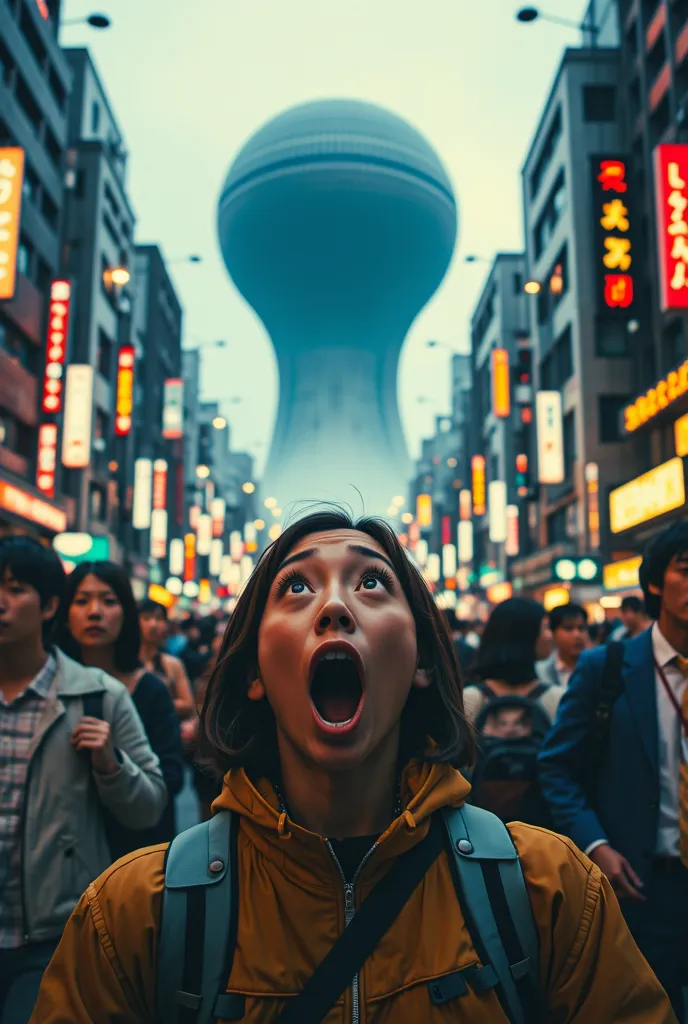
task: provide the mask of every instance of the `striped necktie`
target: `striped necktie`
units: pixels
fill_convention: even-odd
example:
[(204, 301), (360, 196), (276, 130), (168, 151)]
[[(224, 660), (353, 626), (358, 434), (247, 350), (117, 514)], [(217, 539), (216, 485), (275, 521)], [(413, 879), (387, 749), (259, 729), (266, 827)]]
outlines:
[[(681, 735), (682, 739), (681, 748), (682, 753), (680, 765), (680, 856), (683, 866), (688, 868), (688, 764), (685, 757), (686, 745), (686, 738), (681, 727)], [(688, 659), (678, 655), (674, 662), (684, 677), (688, 680)], [(682, 711), (684, 720), (688, 722), (688, 685), (685, 686), (682, 701)]]

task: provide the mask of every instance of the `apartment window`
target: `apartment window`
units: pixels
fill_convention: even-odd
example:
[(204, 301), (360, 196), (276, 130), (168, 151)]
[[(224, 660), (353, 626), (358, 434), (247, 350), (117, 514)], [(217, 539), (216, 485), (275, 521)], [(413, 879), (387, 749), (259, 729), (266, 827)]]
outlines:
[(117, 248), (119, 248), (120, 240), (115, 227), (111, 219), (105, 211), (103, 217), (103, 224), (107, 234), (113, 244)]
[(583, 116), (585, 121), (591, 123), (601, 123), (612, 122), (616, 120), (616, 88), (611, 85), (583, 85)]
[(547, 517), (547, 536), (548, 544), (551, 545), (564, 542), (568, 539), (567, 534), (567, 509), (562, 507)]
[(573, 473), (576, 456), (575, 417), (575, 411), (573, 410), (564, 416), (563, 421), (563, 436), (564, 458), (565, 478), (566, 482), (571, 483), (573, 479)]
[(42, 117), (40, 108), (23, 78), (17, 74), (15, 94), (17, 102), (25, 115), (33, 127), (36, 133), (39, 131)]
[(542, 362), (540, 378), (542, 390), (561, 390), (573, 374), (572, 330), (569, 324), (556, 340), (547, 356)]
[(111, 380), (113, 369), (113, 354), (114, 344), (101, 328), (98, 334), (98, 356), (97, 361), (98, 371), (107, 381)]
[(91, 111), (91, 130), (93, 134), (97, 134), (99, 130), (100, 120), (100, 107), (97, 101), (93, 101)]
[(103, 522), (106, 517), (106, 510), (107, 506), (105, 489), (101, 486), (95, 483), (91, 483), (89, 491), (89, 509), (91, 518)]
[(663, 364), (662, 368), (663, 372), (667, 372), (684, 359), (686, 350), (684, 328), (684, 322), (680, 319), (674, 319), (665, 326), (662, 335), (662, 358)]
[(49, 127), (46, 127), (45, 138), (45, 147), (49, 157), (56, 168), (60, 169), (62, 161), (62, 149), (57, 139)]
[(17, 253), (17, 270), (25, 276), (30, 278), (30, 273), (32, 250), (31, 244), (24, 240), (21, 240), (18, 246)]
[(67, 93), (65, 87), (56, 71), (51, 64), (49, 71), (48, 80), (50, 89), (59, 108), (64, 111), (66, 106), (67, 98)]
[(564, 169), (563, 168), (557, 178), (534, 229), (534, 242), (535, 258), (539, 259), (551, 238), (562, 213), (566, 209), (567, 201), (567, 196)]
[(523, 294), (524, 283), (522, 274), (518, 273), (514, 273), (512, 278), (513, 290), (514, 295), (518, 296)]
[(558, 107), (553, 117), (551, 125), (548, 131), (539, 157), (530, 178), (530, 197), (533, 201), (538, 193), (543, 180), (552, 160), (555, 151), (562, 133), (562, 117), (561, 108)]
[(25, 168), (22, 190), (23, 197), (31, 201), (35, 201), (40, 188), (39, 178), (27, 162)]
[(47, 191), (44, 188), (41, 201), (41, 212), (45, 220), (52, 229), (56, 232), (58, 225), (58, 219), (59, 213), (57, 205)]
[(0, 350), (4, 351), (9, 357), (30, 372), (35, 373), (37, 360), (37, 350), (30, 342), (11, 326), (4, 322), (0, 321)]
[(628, 402), (628, 396), (608, 395), (599, 395), (598, 400), (599, 437), (600, 443), (617, 443), (623, 440), (624, 435), (621, 428), (623, 410)]
[(617, 319), (600, 317), (597, 321), (595, 330), (596, 356), (603, 358), (616, 358), (629, 356), (629, 336), (626, 322)]
[(25, 6), (22, 6), (20, 21), (20, 29), (37, 63), (42, 70), (47, 56), (47, 52), (38, 32), (28, 11)]

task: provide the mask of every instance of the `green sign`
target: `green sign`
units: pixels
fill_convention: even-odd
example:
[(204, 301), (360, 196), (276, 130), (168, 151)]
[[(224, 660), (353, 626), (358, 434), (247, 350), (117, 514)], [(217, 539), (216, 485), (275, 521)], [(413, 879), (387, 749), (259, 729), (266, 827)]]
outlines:
[(109, 538), (104, 536), (94, 536), (84, 533), (63, 533), (54, 537), (53, 546), (63, 561), (72, 567), (84, 562), (95, 561), (108, 561), (110, 556), (110, 545)]

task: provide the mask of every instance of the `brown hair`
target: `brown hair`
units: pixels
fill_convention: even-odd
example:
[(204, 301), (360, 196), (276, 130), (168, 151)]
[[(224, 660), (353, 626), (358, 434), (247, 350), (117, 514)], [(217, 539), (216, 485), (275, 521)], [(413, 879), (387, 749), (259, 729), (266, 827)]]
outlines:
[(291, 524), (264, 553), (240, 597), (225, 634), (215, 670), (209, 682), (201, 716), (201, 751), (205, 762), (219, 777), (232, 768), (242, 767), (254, 775), (272, 774), (279, 769), (275, 720), (267, 699), (257, 702), (248, 699), (247, 689), (258, 670), (258, 633), (269, 592), (284, 559), (301, 539), (314, 533), (354, 528), (378, 542), (392, 563), (415, 620), (420, 664), (430, 675), (431, 685), (426, 689), (412, 689), (402, 715), (400, 758), (420, 757), (428, 761), (450, 763), (462, 768), (473, 763), (475, 737), (464, 713), (460, 670), (451, 634), (424, 581), (391, 528), (384, 521), (369, 517), (355, 521), (342, 509), (315, 512)]

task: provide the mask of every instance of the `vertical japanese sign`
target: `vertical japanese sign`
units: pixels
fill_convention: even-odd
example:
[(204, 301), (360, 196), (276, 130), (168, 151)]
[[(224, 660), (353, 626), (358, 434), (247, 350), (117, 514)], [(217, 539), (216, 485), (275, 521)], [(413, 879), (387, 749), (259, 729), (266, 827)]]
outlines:
[(184, 388), (183, 379), (174, 378), (164, 381), (162, 436), (167, 439), (180, 439), (183, 435), (183, 402)]
[(461, 489), (459, 496), (459, 504), (460, 520), (465, 521), (471, 520), (472, 516), (472, 492), (467, 489)]
[(147, 458), (137, 458), (134, 465), (134, 485), (132, 523), (133, 527), (140, 530), (149, 529), (151, 524), (153, 467), (152, 459)]
[(55, 480), (57, 456), (57, 441), (58, 429), (55, 423), (45, 423), (40, 426), (38, 438), (37, 472), (36, 481), (38, 489), (48, 497), (54, 499), (55, 491)]
[(194, 533), (187, 533), (184, 538), (184, 572), (183, 577), (185, 582), (189, 582), (195, 580), (196, 558), (196, 537)]
[(539, 391), (536, 397), (538, 467), (538, 479), (541, 484), (553, 485), (561, 483), (565, 480), (562, 409), (561, 394), (557, 391)]
[(0, 300), (11, 300), (14, 296), (16, 285), (17, 257), (19, 241), (21, 202), (24, 172), (24, 151), (20, 148), (0, 148)]
[(509, 557), (515, 557), (519, 555), (520, 547), (520, 524), (519, 509), (517, 505), (508, 505), (506, 510), (507, 528), (507, 535), (505, 545), (505, 554)]
[(502, 544), (507, 540), (507, 493), (506, 482), (499, 480), (492, 480), (488, 488), (488, 500), (489, 512), (488, 525), (490, 542)]
[(153, 510), (151, 514), (150, 539), (151, 550), (150, 548), (151, 557), (158, 559), (162, 559), (166, 557), (167, 551), (168, 515), (165, 509), (159, 508)]
[(64, 383), (63, 379), (66, 356), (71, 299), (71, 286), (68, 280), (57, 280), (52, 282), (49, 305), (46, 356), (42, 401), (42, 408), (45, 413), (56, 414), (62, 411)]
[(93, 367), (85, 364), (72, 364), (67, 367), (65, 407), (62, 442), (62, 464), (68, 468), (85, 468), (90, 464), (93, 399)]
[(214, 498), (210, 504), (209, 508), (212, 521), (213, 535), (214, 538), (222, 538), (224, 533), (226, 510), (226, 501), (222, 498)]
[(416, 501), (416, 520), (420, 528), (427, 528), (432, 526), (432, 497), (428, 494), (418, 494)]
[(657, 146), (654, 153), (655, 175), (655, 190), (660, 288), (660, 304), (663, 311), (679, 308), (688, 308), (688, 144), (666, 144)]
[(588, 531), (589, 539), (589, 546), (591, 551), (598, 551), (600, 547), (600, 525), (599, 502), (599, 467), (597, 463), (591, 462), (585, 465), (585, 474), (587, 498)]
[(486, 489), (485, 460), (483, 456), (479, 455), (474, 455), (471, 461), (473, 512), (474, 516), (484, 516), (486, 512)]
[(153, 465), (153, 510), (161, 510), (166, 508), (167, 504), (168, 462), (163, 459), (156, 459)]
[(502, 348), (494, 348), (491, 353), (492, 401), (492, 411), (494, 416), (498, 418), (509, 418), (511, 411), (509, 354), (507, 350)]
[(623, 310), (628, 311), (633, 305), (635, 296), (631, 224), (628, 202), (627, 164), (623, 158), (594, 157), (592, 163), (594, 215), (596, 223), (596, 238), (595, 271), (598, 284), (598, 306), (606, 311)]
[(134, 346), (127, 345), (120, 348), (118, 356), (118, 363), (115, 432), (116, 436), (123, 437), (129, 434), (132, 427), (133, 393), (135, 356)]

